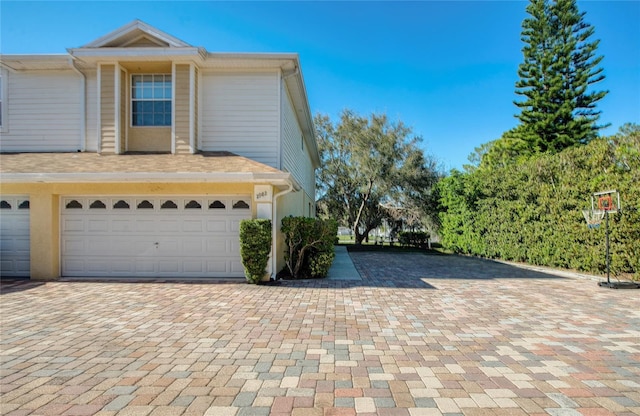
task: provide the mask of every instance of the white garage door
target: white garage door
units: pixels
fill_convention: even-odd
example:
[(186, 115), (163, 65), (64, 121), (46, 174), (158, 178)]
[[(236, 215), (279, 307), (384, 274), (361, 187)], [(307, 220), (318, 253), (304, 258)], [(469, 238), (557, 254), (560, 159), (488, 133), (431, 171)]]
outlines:
[(63, 197), (61, 210), (62, 276), (219, 277), (244, 277), (239, 250), (239, 224), (241, 220), (251, 217), (250, 196), (234, 197)]
[(0, 200), (0, 275), (4, 277), (26, 277), (30, 276), (30, 228), (29, 201), (27, 197), (7, 197), (3, 196)]

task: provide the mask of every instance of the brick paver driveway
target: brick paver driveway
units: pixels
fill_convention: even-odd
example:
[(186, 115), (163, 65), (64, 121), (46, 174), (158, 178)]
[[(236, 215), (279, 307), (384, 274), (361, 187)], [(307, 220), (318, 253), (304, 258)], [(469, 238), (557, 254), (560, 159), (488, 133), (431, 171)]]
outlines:
[(326, 281), (286, 282), (276, 285), (254, 286), (238, 282), (214, 283), (190, 283), (72, 282), (3, 284), (1, 297), (1, 414), (6, 415), (278, 415), (401, 415), (480, 414), (623, 415), (640, 414), (640, 291), (601, 289), (592, 281), (555, 277), (491, 262), (451, 256), (353, 253), (354, 262), (364, 278), (360, 281)]

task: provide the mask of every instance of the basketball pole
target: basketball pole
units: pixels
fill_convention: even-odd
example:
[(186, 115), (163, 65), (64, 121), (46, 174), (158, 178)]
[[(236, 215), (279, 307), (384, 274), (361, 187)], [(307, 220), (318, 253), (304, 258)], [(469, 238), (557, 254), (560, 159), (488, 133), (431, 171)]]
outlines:
[(606, 267), (607, 281), (607, 285), (610, 286), (611, 285), (610, 280), (610, 257), (609, 234), (609, 212), (607, 209), (605, 212), (605, 238), (606, 244), (605, 242), (606, 248)]

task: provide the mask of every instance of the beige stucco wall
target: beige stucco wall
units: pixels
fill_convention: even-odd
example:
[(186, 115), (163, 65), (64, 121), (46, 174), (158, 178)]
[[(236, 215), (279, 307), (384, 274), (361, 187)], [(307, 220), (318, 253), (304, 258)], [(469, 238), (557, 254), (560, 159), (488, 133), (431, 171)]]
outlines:
[[(253, 183), (0, 183), (0, 195), (28, 195), (30, 200), (31, 278), (35, 280), (54, 280), (60, 277), (60, 197), (66, 195), (80, 196), (85, 195), (226, 195), (251, 195), (253, 191)], [(256, 217), (255, 204), (252, 204), (252, 216)]]

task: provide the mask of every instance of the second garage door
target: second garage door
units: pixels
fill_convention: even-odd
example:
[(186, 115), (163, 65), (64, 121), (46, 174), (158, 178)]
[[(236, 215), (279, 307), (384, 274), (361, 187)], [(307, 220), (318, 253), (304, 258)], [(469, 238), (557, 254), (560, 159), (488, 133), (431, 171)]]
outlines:
[(0, 276), (5, 277), (30, 277), (30, 230), (29, 199), (25, 196), (21, 197), (17, 196), (3, 196), (0, 200)]
[(239, 250), (239, 224), (242, 219), (251, 218), (250, 197), (101, 197), (62, 197), (61, 218), (62, 276), (181, 277), (244, 277)]

